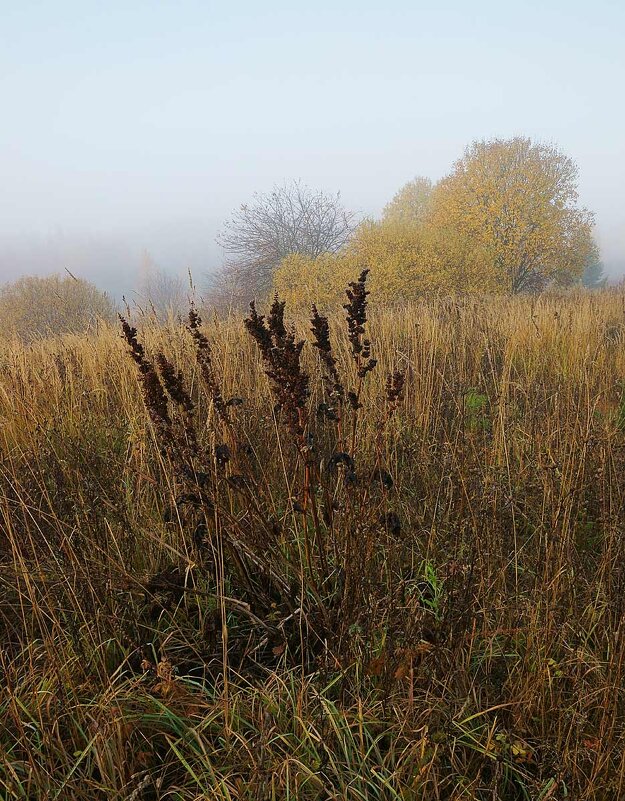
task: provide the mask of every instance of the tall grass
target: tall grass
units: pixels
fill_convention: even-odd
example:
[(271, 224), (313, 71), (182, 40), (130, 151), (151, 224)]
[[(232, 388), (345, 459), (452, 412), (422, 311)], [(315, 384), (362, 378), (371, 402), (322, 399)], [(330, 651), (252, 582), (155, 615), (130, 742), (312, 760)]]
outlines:
[[(624, 642), (625, 295), (607, 292), (538, 298), (433, 299), (395, 309), (371, 307), (364, 322), (355, 306), (312, 324), (277, 305), (266, 318), (182, 323), (159, 328), (147, 319), (128, 320), (145, 362), (133, 358), (118, 326), (95, 334), (0, 345), (0, 794), (8, 799), (507, 799), (613, 799), (625, 796)], [(154, 411), (154, 380), (163, 391), (166, 419)]]

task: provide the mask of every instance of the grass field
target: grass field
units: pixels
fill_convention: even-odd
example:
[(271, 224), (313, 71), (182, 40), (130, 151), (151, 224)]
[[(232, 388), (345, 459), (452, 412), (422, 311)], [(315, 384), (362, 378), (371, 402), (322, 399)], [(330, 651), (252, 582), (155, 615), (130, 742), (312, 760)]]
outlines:
[(620, 290), (532, 298), (434, 299), (395, 309), (378, 308), (372, 294), (366, 324), (357, 283), (350, 311), (351, 333), (340, 308), (325, 322), (292, 321), (306, 343), (300, 351), (276, 306), (269, 320), (184, 322), (160, 326), (146, 318), (131, 321), (124, 340), (120, 326), (26, 345), (0, 341), (0, 798), (33, 800), (348, 799), (606, 800), (625, 798), (625, 545), (625, 295)]

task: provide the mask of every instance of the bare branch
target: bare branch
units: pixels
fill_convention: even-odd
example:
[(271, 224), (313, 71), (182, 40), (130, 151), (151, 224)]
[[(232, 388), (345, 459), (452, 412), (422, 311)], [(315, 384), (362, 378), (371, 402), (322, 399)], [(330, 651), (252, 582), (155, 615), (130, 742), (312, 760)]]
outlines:
[(217, 241), (226, 251), (226, 261), (224, 269), (213, 276), (210, 282), (209, 295), (212, 301), (222, 305), (241, 305), (254, 297), (265, 296), (270, 292), (274, 270), (289, 254), (297, 253), (313, 258), (325, 253), (338, 251), (346, 244), (356, 224), (355, 215), (342, 208), (339, 194), (335, 195), (313, 190), (298, 182), (273, 188), (269, 193), (256, 193), (251, 204), (243, 204), (226, 223)]

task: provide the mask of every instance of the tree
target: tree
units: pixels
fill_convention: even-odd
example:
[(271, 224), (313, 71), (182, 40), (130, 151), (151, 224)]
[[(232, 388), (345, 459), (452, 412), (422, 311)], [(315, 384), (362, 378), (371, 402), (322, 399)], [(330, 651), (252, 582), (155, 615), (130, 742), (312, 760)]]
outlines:
[(27, 276), (0, 288), (0, 321), (2, 333), (7, 336), (15, 336), (25, 341), (30, 341), (52, 334), (79, 333), (87, 331), (99, 321), (112, 322), (115, 315), (115, 305), (108, 295), (90, 283), (69, 274), (67, 276), (53, 275), (47, 277)]
[(432, 181), (428, 178), (422, 177), (417, 177), (402, 187), (385, 207), (383, 213), (382, 221), (395, 222), (410, 225), (420, 225), (424, 220), (428, 211), (433, 187)]
[(288, 255), (297, 254), (313, 259), (325, 253), (336, 253), (346, 244), (353, 230), (355, 217), (344, 209), (340, 201), (340, 194), (332, 195), (310, 189), (298, 182), (274, 188), (270, 193), (255, 194), (252, 204), (243, 204), (225, 225), (218, 239), (226, 254), (226, 267), (213, 278), (209, 292), (214, 298), (230, 297), (231, 301), (248, 300), (255, 296), (266, 296), (271, 289), (274, 271)]
[(593, 254), (586, 263), (582, 276), (582, 282), (583, 286), (589, 289), (601, 289), (605, 287), (607, 282), (607, 278), (605, 274), (603, 264), (598, 258), (596, 254)]
[(527, 138), (518, 137), (513, 139), (474, 142), (456, 164), (451, 174), (440, 182), (433, 191), (431, 208), (427, 223), (443, 237), (449, 235), (466, 240), (465, 253), (478, 248), (483, 258), (484, 280), (502, 292), (515, 293), (542, 288), (550, 284), (566, 285), (580, 277), (585, 265), (596, 251), (592, 236), (593, 214), (577, 207), (577, 166), (554, 146), (533, 142)]

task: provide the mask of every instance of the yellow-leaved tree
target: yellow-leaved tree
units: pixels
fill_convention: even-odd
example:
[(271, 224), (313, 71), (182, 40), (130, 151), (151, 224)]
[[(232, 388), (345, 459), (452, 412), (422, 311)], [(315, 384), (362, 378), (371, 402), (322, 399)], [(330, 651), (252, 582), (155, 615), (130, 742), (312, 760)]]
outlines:
[(577, 165), (552, 145), (532, 142), (529, 138), (516, 137), (512, 139), (474, 142), (455, 165), (452, 173), (437, 184), (432, 194), (427, 223), (441, 242), (447, 237), (460, 244), (460, 251), (467, 255), (479, 250), (483, 261), (483, 284), (492, 291), (512, 293), (543, 288), (550, 284), (566, 285), (578, 279), (595, 248), (592, 236), (593, 214), (577, 206)]
[(382, 217), (382, 221), (417, 226), (422, 224), (428, 212), (433, 188), (432, 181), (428, 178), (419, 176), (404, 185), (384, 208)]
[(471, 246), (463, 239), (448, 231), (444, 235), (430, 226), (390, 218), (379, 221), (365, 221), (357, 229), (350, 243), (337, 254), (325, 254), (313, 259), (294, 253), (283, 261), (274, 273), (274, 290), (292, 306), (316, 304), (321, 308), (334, 305), (342, 299), (346, 284), (365, 267), (371, 268), (369, 287), (375, 300), (386, 303), (400, 303), (424, 294), (457, 292), (496, 291), (484, 274), (482, 249)]

